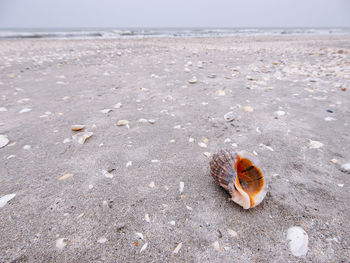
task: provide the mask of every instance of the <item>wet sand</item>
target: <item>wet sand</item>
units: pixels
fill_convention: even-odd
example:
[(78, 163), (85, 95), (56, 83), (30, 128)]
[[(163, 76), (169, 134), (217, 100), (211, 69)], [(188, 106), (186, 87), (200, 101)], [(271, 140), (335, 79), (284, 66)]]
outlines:
[[(265, 37), (93, 40), (26, 40), (0, 41), (0, 134), (7, 136), (9, 143), (0, 150), (0, 198), (9, 194), (17, 194), (0, 209), (0, 262), (347, 262), (349, 253), (350, 175), (341, 171), (340, 166), (350, 161), (350, 36), (285, 37)], [(245, 150), (255, 154), (264, 166), (269, 187), (267, 196), (258, 207), (246, 211), (228, 199), (229, 195), (209, 176), (209, 157), (221, 149)], [(286, 239), (287, 230), (293, 226), (303, 227), (309, 239), (307, 256), (293, 257)], [(73, 124), (85, 124), (84, 132), (93, 132), (83, 145), (71, 137), (78, 134), (70, 129)], [(228, 123), (223, 116), (233, 111), (234, 120)], [(123, 126), (115, 125), (121, 120), (126, 120)], [(180, 193), (180, 181), (185, 185)]]

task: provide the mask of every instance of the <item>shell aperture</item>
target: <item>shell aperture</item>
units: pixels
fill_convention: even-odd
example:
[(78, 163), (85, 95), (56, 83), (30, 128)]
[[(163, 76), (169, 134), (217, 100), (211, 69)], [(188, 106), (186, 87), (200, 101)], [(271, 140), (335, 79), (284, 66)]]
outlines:
[(233, 201), (240, 205), (245, 209), (248, 209), (254, 207), (262, 202), (266, 194), (267, 190), (266, 178), (264, 176), (264, 171), (259, 161), (252, 155), (244, 151), (236, 153), (228, 150), (221, 150), (218, 154), (214, 154), (210, 163), (211, 175), (217, 183), (230, 193)]

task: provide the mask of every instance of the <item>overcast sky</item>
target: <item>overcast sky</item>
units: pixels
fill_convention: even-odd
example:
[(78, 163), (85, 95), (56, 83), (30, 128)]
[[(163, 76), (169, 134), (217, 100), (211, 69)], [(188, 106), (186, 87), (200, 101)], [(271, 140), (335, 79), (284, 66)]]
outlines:
[(59, 27), (350, 27), (350, 0), (226, 0), (94, 0), (0, 0), (0, 28), (24, 27), (28, 28)]

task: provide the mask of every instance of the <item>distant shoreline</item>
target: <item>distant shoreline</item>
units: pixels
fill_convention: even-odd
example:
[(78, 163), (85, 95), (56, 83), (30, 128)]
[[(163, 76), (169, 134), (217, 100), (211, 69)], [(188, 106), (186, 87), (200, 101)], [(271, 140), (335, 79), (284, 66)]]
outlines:
[(131, 38), (143, 38), (156, 37), (160, 38), (167, 37), (171, 37), (175, 38), (180, 37), (218, 37), (241, 36), (281, 36), (285, 35), (292, 36), (304, 36), (311, 35), (315, 36), (320, 35), (350, 35), (350, 28), (338, 27), (340, 28), (129, 28), (131, 29), (124, 28), (120, 29), (114, 28), (79, 28), (31, 29), (0, 29), (0, 39), (108, 39)]

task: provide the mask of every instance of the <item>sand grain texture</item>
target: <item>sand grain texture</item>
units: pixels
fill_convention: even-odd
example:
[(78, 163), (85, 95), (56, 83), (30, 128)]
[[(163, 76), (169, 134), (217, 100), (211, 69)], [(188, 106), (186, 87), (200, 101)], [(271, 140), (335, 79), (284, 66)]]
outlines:
[[(350, 175), (340, 170), (341, 165), (350, 161), (350, 36), (286, 37), (262, 37), (96, 40), (26, 40), (0, 41), (0, 106), (8, 110), (0, 113), (0, 134), (5, 135), (11, 142), (0, 150), (0, 195), (17, 194), (0, 209), (0, 262), (349, 262)], [(223, 148), (254, 152), (266, 168), (269, 191), (263, 203), (248, 211), (228, 200), (229, 196), (209, 175), (209, 155)], [(309, 237), (307, 256), (295, 258), (289, 250), (286, 238), (287, 230), (293, 226), (301, 226)], [(75, 135), (70, 126), (82, 122), (86, 130), (94, 135), (82, 145), (68, 139)], [(320, 142), (323, 147), (310, 147), (310, 141)], [(116, 126), (119, 120), (128, 120), (128, 125)], [(63, 174), (75, 174), (65, 180), (58, 180)], [(223, 118), (229, 111), (233, 117), (228, 121)], [(104, 109), (114, 109), (106, 114), (100, 112)], [(23, 151), (23, 145), (31, 145), (30, 149)], [(32, 110), (19, 114), (25, 107)], [(202, 148), (197, 143), (204, 143), (208, 147)], [(192, 76), (197, 80), (190, 84)], [(180, 181), (183, 189), (179, 191)]]

